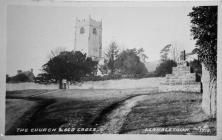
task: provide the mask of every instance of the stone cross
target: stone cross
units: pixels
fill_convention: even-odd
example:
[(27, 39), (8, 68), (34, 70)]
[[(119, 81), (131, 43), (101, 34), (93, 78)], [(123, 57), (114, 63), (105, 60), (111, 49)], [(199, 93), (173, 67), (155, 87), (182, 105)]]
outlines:
[(181, 50), (180, 57), (180, 61), (185, 61), (186, 59), (185, 50), (183, 50), (182, 52)]
[(180, 52), (179, 61), (180, 62), (177, 62), (178, 65), (187, 66), (186, 57), (185, 50), (184, 50)]

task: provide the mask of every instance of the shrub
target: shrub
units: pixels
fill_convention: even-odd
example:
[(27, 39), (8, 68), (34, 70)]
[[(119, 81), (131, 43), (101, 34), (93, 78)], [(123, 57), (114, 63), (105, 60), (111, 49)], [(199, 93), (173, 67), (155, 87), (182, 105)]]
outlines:
[(165, 60), (167, 61), (163, 61), (156, 69), (155, 72), (157, 75), (158, 76), (165, 76), (167, 74), (171, 74), (172, 72), (172, 67), (173, 67), (177, 66), (176, 62), (172, 60)]

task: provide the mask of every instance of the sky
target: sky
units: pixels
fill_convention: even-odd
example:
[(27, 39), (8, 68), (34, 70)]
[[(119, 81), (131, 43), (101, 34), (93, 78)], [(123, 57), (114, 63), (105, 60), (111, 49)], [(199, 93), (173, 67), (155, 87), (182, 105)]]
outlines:
[(115, 41), (121, 49), (134, 48), (143, 48), (147, 56), (149, 62), (160, 59), (160, 50), (169, 43), (173, 43), (177, 45), (177, 47), (182, 48), (189, 52), (194, 48), (195, 42), (192, 38), (190, 30), (190, 19), (187, 15), (192, 10), (192, 6), (142, 7), (89, 7), (85, 6), (81, 7), (70, 6), (62, 7), (36, 6), (14, 5), (9, 5), (7, 11), (7, 73), (11, 76), (16, 74), (17, 70), (21, 70), (25, 71), (33, 68), (35, 76), (36, 75), (41, 72), (42, 65), (46, 63), (51, 50), (54, 50), (59, 47), (65, 48), (70, 51), (74, 49), (74, 37), (75, 28), (74, 30), (76, 16), (81, 19), (86, 18), (90, 15), (94, 19), (99, 21), (102, 20), (102, 43), (103, 51), (105, 51), (111, 42)]

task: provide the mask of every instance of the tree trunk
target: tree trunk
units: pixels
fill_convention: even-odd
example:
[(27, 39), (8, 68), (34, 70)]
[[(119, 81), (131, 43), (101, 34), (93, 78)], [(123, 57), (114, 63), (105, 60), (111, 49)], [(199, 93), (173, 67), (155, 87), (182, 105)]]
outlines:
[(216, 77), (211, 76), (209, 71), (208, 71), (204, 65), (203, 63), (202, 66), (202, 79), (201, 79), (203, 87), (202, 104), (202, 108), (203, 110), (209, 117), (214, 118), (216, 117), (216, 102), (217, 86), (217, 82)]

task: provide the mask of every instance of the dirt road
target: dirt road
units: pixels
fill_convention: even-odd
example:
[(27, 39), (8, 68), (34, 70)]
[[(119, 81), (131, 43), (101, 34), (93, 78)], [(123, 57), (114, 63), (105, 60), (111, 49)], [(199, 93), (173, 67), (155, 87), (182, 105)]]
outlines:
[[(215, 119), (209, 123), (208, 118), (200, 111), (201, 94), (179, 93), (158, 93), (156, 88), (150, 88), (148, 89), (112, 90), (72, 90), (45, 91), (37, 91), (30, 90), (15, 92), (7, 92), (6, 117), (6, 134), (13, 134), (17, 135), (24, 134), (68, 134), (66, 133), (75, 134), (110, 133), (145, 133), (144, 130), (150, 127), (158, 127), (162, 126), (166, 127), (171, 126), (179, 127), (181, 126), (192, 127), (192, 123), (198, 127), (206, 126), (213, 129), (211, 134), (215, 134)], [(32, 132), (29, 131), (34, 128), (38, 129), (43, 128), (47, 128), (47, 130), (53, 128), (57, 129), (74, 128), (93, 128), (93, 131), (85, 131), (87, 129), (82, 129), (83, 131), (65, 131), (46, 132), (42, 131)], [(17, 128), (28, 128), (28, 132), (18, 132)], [(11, 99), (22, 101), (23, 104), (12, 102)], [(199, 134), (198, 132), (193, 130), (188, 133)], [(14, 110), (17, 105), (18, 112)]]

